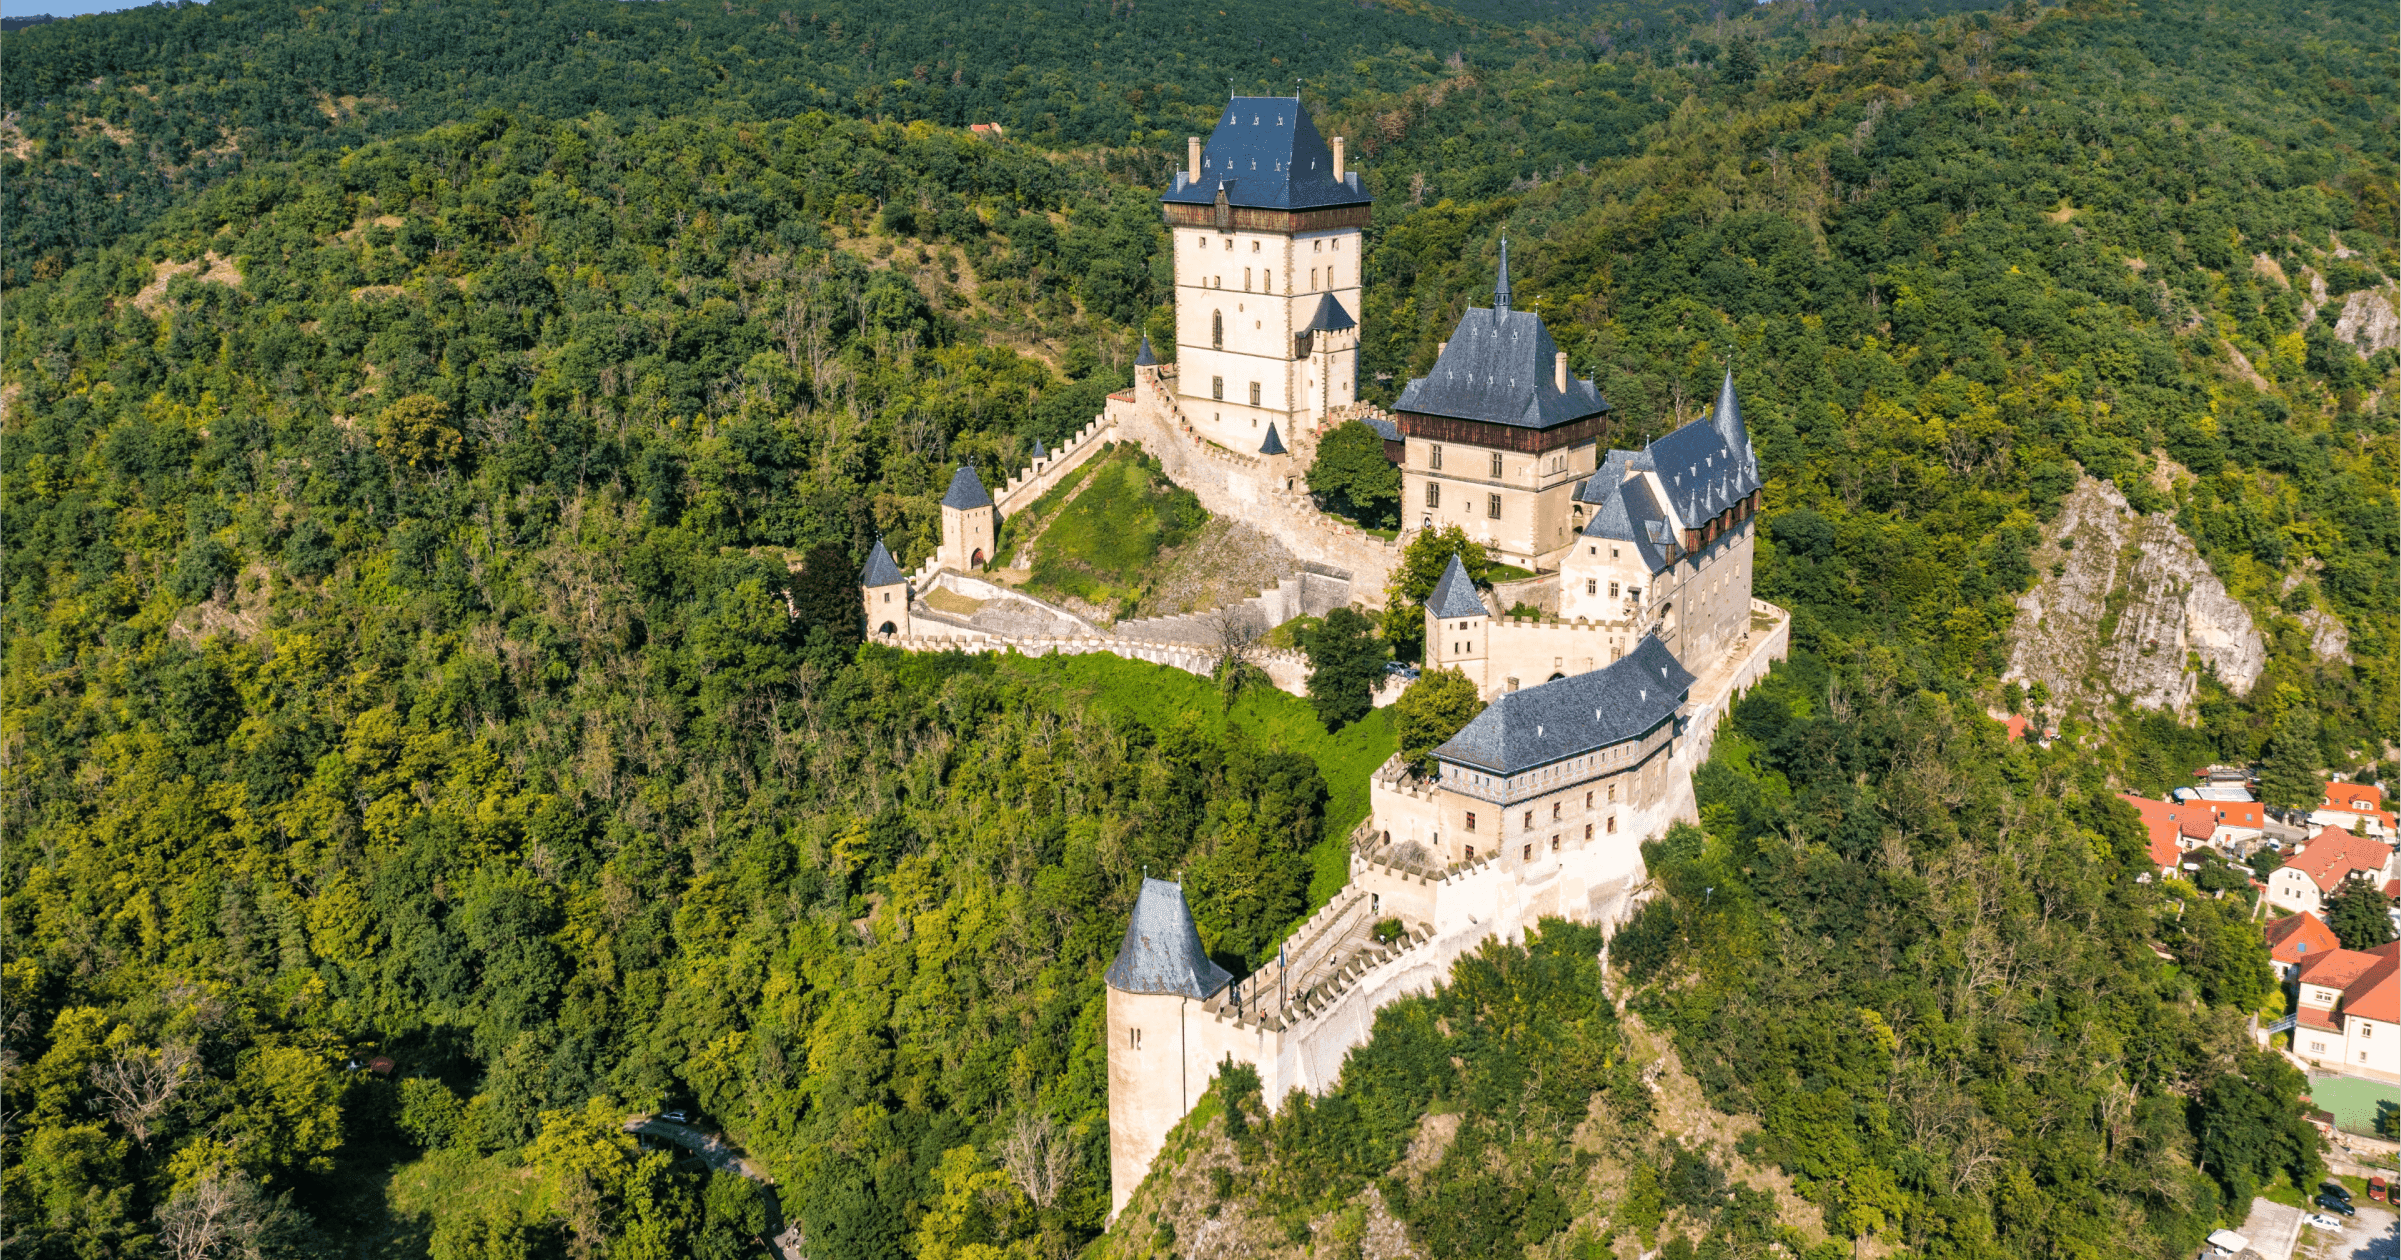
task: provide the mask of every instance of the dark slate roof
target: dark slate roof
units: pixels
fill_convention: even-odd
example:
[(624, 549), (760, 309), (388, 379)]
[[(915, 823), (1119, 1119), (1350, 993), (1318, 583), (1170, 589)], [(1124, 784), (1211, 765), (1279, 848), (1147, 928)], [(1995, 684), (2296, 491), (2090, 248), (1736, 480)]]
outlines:
[(1036, 460), (1047, 458), (1048, 454), (1044, 443), (1037, 437), (1033, 442), (1031, 457)]
[(1577, 501), (1589, 504), (1601, 504), (1614, 497), (1611, 491), (1628, 476), (1631, 463), (1638, 456), (1635, 452), (1612, 450), (1604, 454), (1601, 465), (1594, 475), (1578, 484), (1574, 496)]
[(1384, 441), (1395, 442), (1404, 440), (1397, 422), (1387, 417), (1371, 416), (1358, 417), (1361, 421), (1376, 432)]
[(1138, 367), (1145, 366), (1158, 366), (1158, 361), (1146, 334), (1142, 338), (1134, 365)]
[(1688, 528), (1713, 517), (1762, 486), (1757, 457), (1742, 420), (1732, 375), (1729, 368), (1712, 412), (1651, 443), (1646, 452), (1680, 524)]
[(1646, 635), (1628, 655), (1601, 669), (1559, 679), (1499, 697), (1433, 755), (1439, 759), (1498, 774), (1513, 774), (1639, 737), (1675, 714), (1695, 679), (1655, 637)]
[(993, 501), (971, 466), (962, 464), (956, 472), (942, 501), (944, 507), (965, 510), (992, 506)]
[(874, 545), (861, 576), (861, 586), (867, 588), (875, 588), (905, 583), (905, 578), (894, 561), (883, 540), (879, 538)]
[(1287, 451), (1278, 434), (1275, 424), (1271, 420), (1262, 445), (1258, 450), (1261, 455), (1271, 456), (1284, 455)]
[(1395, 405), (1396, 410), (1540, 429), (1571, 422), (1611, 410), (1590, 380), (1571, 378), (1564, 393), (1555, 387), (1556, 345), (1539, 315), (1511, 310), (1506, 248), (1503, 242), (1493, 309), (1471, 308), (1462, 319), (1427, 377), (1410, 380)]
[(1322, 294), (1321, 300), (1304, 331), (1341, 331), (1356, 328), (1356, 322), (1332, 293)]
[(1332, 178), (1332, 154), (1297, 97), (1237, 97), (1230, 99), (1206, 145), (1198, 182), (1188, 182), (1187, 172), (1178, 170), (1173, 188), (1162, 196), (1162, 202), (1211, 205), (1221, 184), (1232, 206), (1293, 210), (1371, 203), (1354, 170), (1339, 184)]
[(1105, 975), (1107, 985), (1124, 993), (1177, 994), (1203, 1000), (1227, 986), (1232, 977), (1207, 957), (1179, 884), (1145, 877), (1118, 955)]
[[(1646, 479), (1640, 477), (1611, 484), (1596, 503), (1593, 515), (1581, 532), (1584, 537), (1632, 543), (1650, 573), (1657, 574), (1671, 566), (1665, 546), (1672, 536), (1664, 514), (1660, 511)], [(1613, 462), (1631, 452), (1611, 452)], [(1605, 465), (1603, 474), (1597, 474), (1592, 480), (1599, 483), (1609, 468)]]
[(1454, 554), (1436, 586), (1429, 595), (1426, 607), (1436, 618), (1481, 617), (1490, 615), (1458, 555)]

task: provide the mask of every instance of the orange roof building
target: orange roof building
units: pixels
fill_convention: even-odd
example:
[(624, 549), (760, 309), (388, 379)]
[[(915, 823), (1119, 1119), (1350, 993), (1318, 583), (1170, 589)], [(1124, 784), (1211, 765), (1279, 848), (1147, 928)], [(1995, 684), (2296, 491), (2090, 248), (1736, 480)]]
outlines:
[(2296, 912), (2317, 911), (2344, 881), (2357, 878), (2371, 881), (2380, 888), (2395, 875), (2393, 847), (2372, 838), (2354, 836), (2330, 825), (2292, 852), (2268, 880), (2268, 897), (2273, 903)]
[(2264, 933), (2272, 962), (2281, 977), (2291, 979), (2301, 962), (2339, 950), (2339, 940), (2321, 917), (2311, 912), (2286, 916), (2264, 925)]
[(2298, 1056), (2320, 1065), (2338, 1064), (2345, 1073), (2401, 1085), (2401, 940), (2364, 951), (2335, 949), (2301, 961), (2296, 970), (2297, 1003), (2294, 1051)]

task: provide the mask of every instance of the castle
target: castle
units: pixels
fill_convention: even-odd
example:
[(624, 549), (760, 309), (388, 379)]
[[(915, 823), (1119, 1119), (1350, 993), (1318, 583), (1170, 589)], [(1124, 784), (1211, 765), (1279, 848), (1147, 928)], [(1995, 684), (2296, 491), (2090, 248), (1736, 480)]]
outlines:
[[(1379, 602), (1399, 549), (1415, 531), (1457, 524), (1493, 558), (1536, 572), (1507, 591), (1540, 616), (1506, 615), (1455, 556), (1425, 603), (1425, 667), (1462, 672), (1490, 704), (1433, 755), (1435, 773), (1421, 778), (1393, 757), (1370, 783), (1370, 814), (1351, 835), (1350, 884), (1290, 935), (1276, 962), (1238, 979), (1209, 958), (1178, 884), (1146, 877), (1106, 985), (1113, 1213), (1124, 1206), (1172, 1130), (1226, 1060), (1254, 1065), (1271, 1106), (1292, 1090), (1328, 1089), (1381, 1006), (1440, 984), (1455, 959), (1493, 937), (1515, 938), (1546, 915), (1613, 923), (1643, 894), (1642, 840), (1697, 814), (1690, 782), (1728, 700), (1785, 654), (1790, 618), (1750, 595), (1762, 479), (1729, 370), (1711, 412), (1636, 451), (1606, 449), (1612, 410), (1591, 380), (1575, 378), (1539, 315), (1512, 309), (1505, 240), (1491, 309), (1468, 310), (1426, 376), (1408, 381), (1389, 416), (1355, 401), (1362, 233), (1372, 205), (1339, 137), (1327, 146), (1297, 98), (1233, 97), (1209, 141), (1189, 140), (1186, 166), (1160, 200), (1175, 252), (1176, 364), (1158, 364), (1145, 338), (1133, 389), (1115, 396), (1093, 426), (992, 496), (971, 468), (958, 471), (942, 503), (943, 544), (913, 579), (878, 542), (860, 579), (870, 634), (903, 647), (973, 646), (972, 639), (927, 637), (916, 593), (937, 582), (959, 587), (992, 558), (1000, 518), (1112, 440), (1136, 440), (1212, 512), (1237, 516), (1347, 580), (1357, 602)], [(1349, 418), (1374, 425), (1402, 474), (1404, 535), (1396, 544), (1329, 522), (1298, 485), (1322, 432)], [(1116, 642), (1098, 633), (1004, 643), (1025, 651), (1103, 651), (1159, 660), (1161, 645)]]

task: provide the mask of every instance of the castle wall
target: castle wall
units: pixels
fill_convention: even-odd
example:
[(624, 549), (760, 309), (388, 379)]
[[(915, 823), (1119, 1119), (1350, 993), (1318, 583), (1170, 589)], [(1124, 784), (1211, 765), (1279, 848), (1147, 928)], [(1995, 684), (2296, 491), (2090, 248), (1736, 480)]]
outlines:
[[(1178, 367), (1138, 368), (1134, 400), (1110, 399), (1109, 416), (1117, 425), (1119, 440), (1138, 441), (1176, 484), (1194, 493), (1208, 512), (1237, 519), (1275, 538), (1297, 557), (1348, 572), (1352, 599), (1370, 609), (1383, 607), (1385, 590), (1400, 553), (1398, 544), (1341, 524), (1319, 512), (1303, 486), (1287, 491), (1287, 478), (1297, 484), (1307, 465), (1298, 457), (1287, 457), (1283, 469), (1254, 454), (1245, 454), (1209, 440), (1188, 419), (1186, 403), (1173, 396)], [(1291, 443), (1296, 452), (1308, 444), (1297, 440)]]
[(1035, 461), (1010, 480), (1004, 488), (992, 497), (1005, 519), (1029, 506), (1067, 475), (1102, 451), (1115, 437), (1113, 424), (1105, 411), (1046, 457)]
[[(1169, 666), (1204, 677), (1211, 677), (1217, 658), (1216, 648), (1189, 643), (1135, 641), (1101, 637), (1051, 638), (990, 635), (962, 625), (946, 626), (947, 635), (924, 632), (933, 618), (918, 617), (919, 634), (907, 637), (877, 638), (876, 643), (908, 652), (1017, 652), (1025, 656), (1104, 654)], [(1248, 658), (1266, 674), (1273, 686), (1292, 695), (1305, 695), (1309, 666), (1305, 654), (1272, 649), (1256, 649)]]

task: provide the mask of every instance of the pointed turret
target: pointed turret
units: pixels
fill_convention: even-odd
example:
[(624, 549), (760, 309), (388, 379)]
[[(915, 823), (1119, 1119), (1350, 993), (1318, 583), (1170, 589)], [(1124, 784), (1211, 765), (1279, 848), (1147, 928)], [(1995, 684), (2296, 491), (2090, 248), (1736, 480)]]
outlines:
[(999, 514), (989, 493), (971, 466), (962, 464), (957, 470), (940, 505), (944, 541), (939, 554), (942, 563), (961, 572), (980, 568), (993, 559)]
[(1455, 553), (1428, 598), (1426, 606), (1428, 613), (1438, 618), (1463, 618), (1488, 616), (1489, 612), (1476, 590), (1474, 582), (1465, 569), (1461, 557)]
[(1106, 984), (1120, 992), (1139, 994), (1173, 994), (1202, 1001), (1224, 988), (1233, 978), (1209, 958), (1201, 942), (1180, 884), (1145, 877), (1118, 955), (1105, 975)]
[(1289, 453), (1280, 438), (1275, 424), (1271, 421), (1268, 426), (1265, 438), (1258, 452), (1263, 456), (1281, 456)]
[(1134, 366), (1139, 367), (1153, 367), (1158, 366), (1158, 361), (1146, 333), (1141, 340)]
[(906, 577), (899, 568), (883, 540), (879, 537), (872, 549), (860, 577), (863, 607), (869, 632), (874, 635), (907, 637), (910, 633), (910, 598)]
[(1711, 417), (1713, 425), (1724, 440), (1728, 450), (1739, 458), (1746, 457), (1749, 449), (1749, 440), (1742, 418), (1733, 373), (1729, 364), (1724, 376)]
[(990, 507), (993, 502), (988, 492), (971, 465), (962, 464), (955, 472), (942, 502), (942, 507), (962, 510)]

